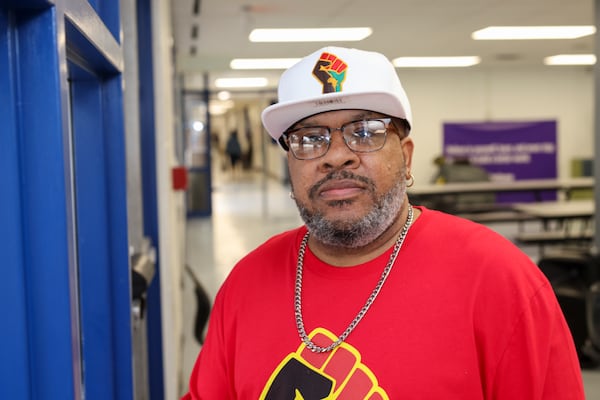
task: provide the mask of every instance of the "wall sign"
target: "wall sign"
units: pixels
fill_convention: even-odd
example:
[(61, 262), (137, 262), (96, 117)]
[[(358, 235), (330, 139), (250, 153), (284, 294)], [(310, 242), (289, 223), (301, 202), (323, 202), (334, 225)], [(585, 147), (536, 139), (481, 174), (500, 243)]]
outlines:
[[(463, 159), (467, 159), (473, 164), (483, 167), (489, 174), (492, 181), (503, 182), (528, 179), (555, 179), (557, 175), (557, 126), (556, 121), (534, 121), (530, 122), (493, 122), (471, 123), (445, 123), (443, 127), (444, 136), (443, 153), (448, 161)], [(525, 193), (498, 193), (497, 198), (498, 202), (533, 201), (533, 194)], [(542, 194), (542, 200), (551, 200), (556, 198), (556, 191), (549, 191)]]

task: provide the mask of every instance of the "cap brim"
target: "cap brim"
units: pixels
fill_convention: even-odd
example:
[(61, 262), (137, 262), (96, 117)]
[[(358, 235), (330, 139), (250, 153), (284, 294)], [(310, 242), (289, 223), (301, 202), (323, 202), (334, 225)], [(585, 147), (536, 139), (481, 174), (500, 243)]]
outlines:
[(405, 109), (397, 97), (385, 92), (373, 92), (347, 93), (330, 93), (321, 95), (316, 98), (279, 103), (267, 107), (262, 113), (262, 120), (266, 130), (273, 139), (278, 140), (284, 131), (300, 120), (319, 113), (347, 109), (357, 109), (373, 111), (395, 117), (402, 118), (407, 118)]

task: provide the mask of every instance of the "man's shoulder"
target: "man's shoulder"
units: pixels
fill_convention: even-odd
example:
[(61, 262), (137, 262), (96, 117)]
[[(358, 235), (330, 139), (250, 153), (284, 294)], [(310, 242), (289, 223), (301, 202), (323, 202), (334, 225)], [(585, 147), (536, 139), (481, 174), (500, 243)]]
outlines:
[(306, 228), (300, 227), (277, 234), (271, 237), (241, 258), (230, 271), (224, 283), (223, 287), (236, 287), (235, 291), (246, 290), (253, 290), (252, 288), (264, 287), (266, 281), (281, 280), (282, 274), (288, 274), (290, 270), (294, 269), (298, 246), (303, 234), (302, 232), (306, 232)]
[(282, 248), (295, 247), (296, 243), (300, 241), (302, 237), (306, 232), (306, 227), (303, 226), (284, 231), (272, 236), (268, 239), (255, 250), (267, 251), (268, 250)]
[(262, 262), (275, 258), (283, 261), (282, 257), (291, 252), (296, 254), (300, 242), (306, 230), (306, 228), (302, 226), (279, 233), (269, 238), (253, 250), (240, 260), (240, 264), (245, 264), (249, 263)]
[(488, 246), (492, 246), (498, 249), (504, 247), (517, 248), (510, 240), (487, 226), (462, 217), (440, 211), (419, 207), (422, 212), (418, 229), (414, 230), (424, 234), (420, 236), (433, 241), (440, 245), (444, 243), (449, 245), (455, 248), (456, 244), (460, 242), (463, 249), (473, 246), (482, 249)]

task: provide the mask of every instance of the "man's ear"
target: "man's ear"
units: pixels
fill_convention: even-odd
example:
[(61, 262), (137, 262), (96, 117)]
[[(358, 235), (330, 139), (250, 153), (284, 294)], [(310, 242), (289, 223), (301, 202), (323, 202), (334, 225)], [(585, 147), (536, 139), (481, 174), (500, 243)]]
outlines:
[(413, 142), (411, 137), (408, 136), (403, 139), (401, 143), (404, 160), (405, 165), (407, 170), (407, 172), (409, 175), (412, 167), (412, 161), (414, 146), (414, 142)]

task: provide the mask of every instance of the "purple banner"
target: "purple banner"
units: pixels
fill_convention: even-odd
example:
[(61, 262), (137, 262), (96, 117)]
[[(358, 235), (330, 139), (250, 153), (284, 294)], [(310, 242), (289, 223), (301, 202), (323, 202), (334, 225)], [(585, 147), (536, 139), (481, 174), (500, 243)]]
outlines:
[[(535, 121), (533, 122), (496, 122), (474, 123), (445, 123), (443, 151), (447, 161), (452, 162), (456, 160), (467, 160), (472, 164), (481, 166), (489, 173), (491, 181), (503, 182), (527, 179), (552, 179), (557, 177), (557, 164), (556, 121)], [(533, 193), (498, 193), (497, 202), (534, 201)], [(556, 191), (549, 191), (542, 194), (542, 199), (551, 200), (556, 198)]]

